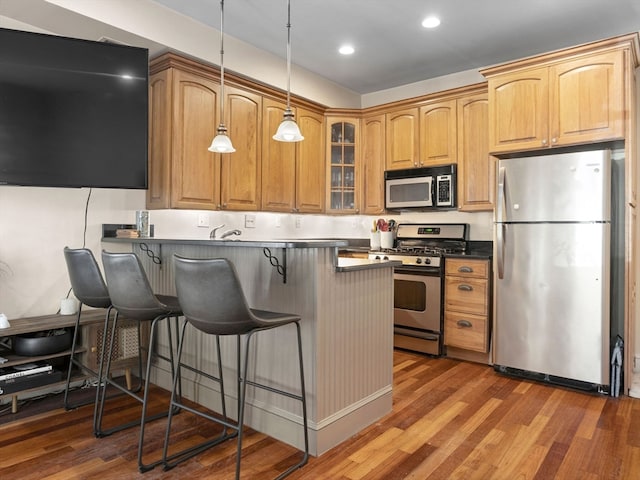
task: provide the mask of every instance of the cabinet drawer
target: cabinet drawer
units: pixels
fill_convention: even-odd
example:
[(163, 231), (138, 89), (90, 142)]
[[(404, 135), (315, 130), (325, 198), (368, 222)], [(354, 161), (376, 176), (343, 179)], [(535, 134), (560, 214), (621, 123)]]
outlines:
[(486, 260), (479, 260), (456, 258), (447, 258), (445, 261), (445, 271), (446, 275), (450, 275), (479, 278), (488, 278), (489, 268), (489, 262)]
[(445, 277), (445, 309), (460, 312), (471, 313), (481, 315), (486, 315), (488, 306), (487, 295), (488, 282), (486, 280), (471, 278)]
[(445, 312), (444, 341), (445, 345), (455, 347), (481, 352), (487, 352), (488, 343), (487, 326), (487, 317), (478, 315), (461, 314), (454, 312)]

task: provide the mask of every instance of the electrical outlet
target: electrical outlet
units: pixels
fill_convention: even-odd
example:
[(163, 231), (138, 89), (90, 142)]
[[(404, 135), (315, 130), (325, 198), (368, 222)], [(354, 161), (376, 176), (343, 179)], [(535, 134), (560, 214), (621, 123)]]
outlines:
[(301, 228), (302, 220), (303, 219), (299, 216), (298, 215), (295, 219), (295, 228)]
[(275, 218), (275, 226), (276, 228), (280, 228), (281, 226), (281, 219), (279, 215), (276, 215)]
[(245, 217), (245, 228), (255, 228), (255, 222), (256, 218), (255, 215), (251, 214), (246, 214)]
[(209, 226), (209, 214), (205, 213), (201, 213), (199, 214), (198, 215), (198, 221), (197, 226), (199, 227), (208, 228)]

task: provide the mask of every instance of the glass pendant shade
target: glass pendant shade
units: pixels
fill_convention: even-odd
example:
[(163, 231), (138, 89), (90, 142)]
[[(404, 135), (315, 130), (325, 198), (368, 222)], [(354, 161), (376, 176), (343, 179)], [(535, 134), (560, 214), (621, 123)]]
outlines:
[(290, 109), (286, 109), (284, 115), (283, 120), (279, 126), (276, 133), (273, 137), (274, 140), (285, 142), (296, 142), (304, 139), (297, 124), (294, 119), (294, 115)]
[(221, 123), (217, 130), (217, 134), (214, 138), (211, 145), (208, 149), (209, 151), (217, 153), (232, 153), (236, 151), (232, 144), (231, 140), (227, 134), (227, 129)]

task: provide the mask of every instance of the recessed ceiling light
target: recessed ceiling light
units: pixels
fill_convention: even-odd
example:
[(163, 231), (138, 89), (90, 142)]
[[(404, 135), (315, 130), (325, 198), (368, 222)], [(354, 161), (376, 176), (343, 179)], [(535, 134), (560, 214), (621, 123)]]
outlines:
[(339, 53), (343, 55), (350, 55), (354, 53), (355, 49), (350, 45), (344, 45), (339, 48)]
[(440, 25), (440, 23), (441, 23), (439, 18), (435, 16), (430, 16), (425, 18), (422, 22), (422, 26), (425, 28), (434, 28)]

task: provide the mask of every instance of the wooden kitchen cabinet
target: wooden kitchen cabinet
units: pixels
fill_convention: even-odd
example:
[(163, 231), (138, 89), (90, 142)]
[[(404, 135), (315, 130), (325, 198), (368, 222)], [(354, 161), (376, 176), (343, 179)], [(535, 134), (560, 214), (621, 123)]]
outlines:
[[(445, 263), (444, 312), (444, 343), (447, 347), (448, 356), (456, 356), (454, 352), (467, 351), (488, 355), (489, 350), (490, 328), (490, 261), (486, 259), (446, 258)], [(479, 356), (475, 359), (482, 361), (487, 361), (488, 357)], [(467, 357), (460, 355), (464, 358), (474, 359), (472, 355)]]
[(346, 117), (326, 117), (327, 129), (326, 135), (327, 153), (326, 167), (327, 177), (327, 212), (336, 213), (359, 213), (359, 207), (357, 195), (358, 187), (361, 183), (360, 174), (359, 147), (359, 119)]
[(489, 140), (491, 153), (502, 153), (621, 139), (625, 136), (624, 52), (618, 48), (595, 53), (581, 52), (578, 56), (573, 52), (567, 52), (566, 58), (540, 56), (536, 62), (522, 64), (518, 62), (481, 71), (488, 78), (489, 96)]
[(386, 169), (389, 170), (407, 168), (413, 168), (419, 166), (419, 150), (420, 146), (419, 137), (419, 107), (413, 107), (391, 112), (386, 114)]
[(365, 116), (362, 120), (362, 202), (361, 214), (380, 214), (384, 212), (384, 188), (385, 150), (385, 114), (375, 114), (377, 115)]
[(325, 160), (324, 115), (302, 108), (298, 107), (296, 120), (305, 139), (296, 143), (296, 212), (305, 213), (323, 213), (325, 209)]
[(420, 136), (419, 166), (433, 166), (457, 163), (457, 130), (456, 99), (443, 101), (431, 102), (420, 107), (420, 116), (419, 120)]
[(303, 141), (294, 143), (276, 141), (272, 138), (283, 118), (286, 103), (266, 98), (263, 101), (263, 121), (262, 144), (263, 153), (262, 170), (262, 210), (269, 211), (307, 213), (322, 213), (324, 209), (325, 184), (324, 129), (324, 121), (323, 116), (302, 108), (292, 108), (304, 139)]
[(262, 116), (263, 120), (262, 145), (263, 156), (262, 167), (262, 210), (282, 212), (294, 212), (296, 207), (296, 151), (294, 143), (276, 141), (272, 138), (283, 118), (286, 104), (275, 100), (264, 99)]
[(495, 160), (489, 153), (488, 134), (488, 97), (487, 92), (477, 94), (457, 99), (457, 122), (458, 206), (459, 211), (472, 211), (493, 210), (495, 191)]
[(262, 151), (261, 138), (262, 98), (257, 94), (231, 87), (226, 87), (225, 94), (225, 114), (227, 118), (227, 129), (236, 152), (229, 154), (218, 155), (220, 158), (220, 208), (227, 210), (259, 210), (261, 203), (261, 165)]
[(150, 82), (149, 173), (149, 187), (147, 193), (147, 209), (160, 208), (216, 209), (219, 202), (219, 156), (207, 151), (217, 127), (218, 117), (219, 85), (212, 79), (176, 68), (168, 67), (151, 74)]

